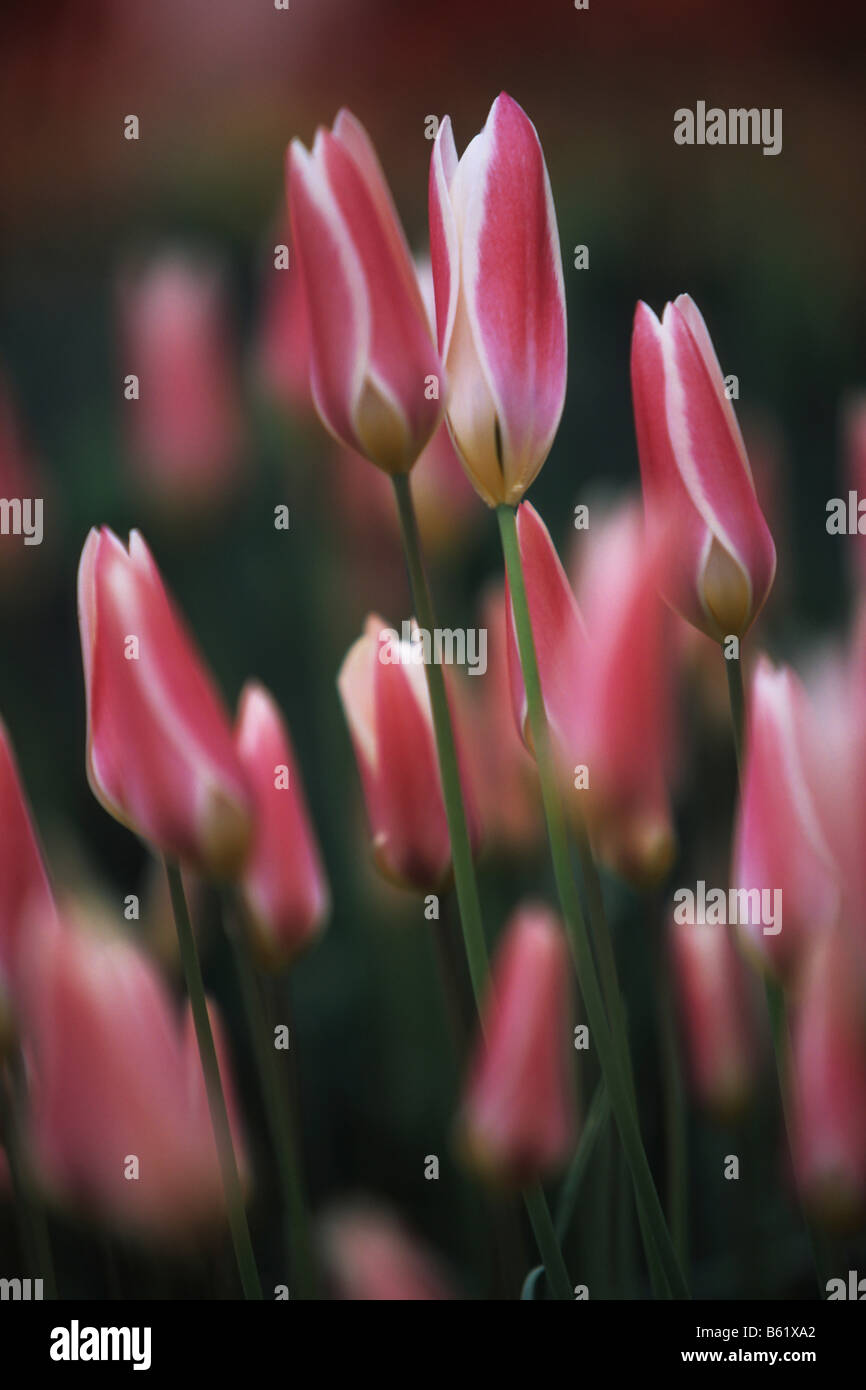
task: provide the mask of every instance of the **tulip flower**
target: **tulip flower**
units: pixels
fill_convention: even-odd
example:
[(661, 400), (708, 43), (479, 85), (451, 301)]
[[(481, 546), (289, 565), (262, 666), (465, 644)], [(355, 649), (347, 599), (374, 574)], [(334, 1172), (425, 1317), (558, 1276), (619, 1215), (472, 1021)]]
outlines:
[(815, 942), (804, 976), (801, 999), (793, 1020), (793, 1081), (794, 1163), (798, 1184), (815, 1215), (826, 1224), (843, 1227), (856, 1222), (866, 1206), (866, 991), (861, 961), (853, 955), (844, 932), (830, 930)]
[(311, 153), (296, 139), (288, 151), (288, 191), (293, 243), (304, 287), (310, 342), (311, 385), (315, 405), (324, 424), (336, 438), (392, 475), (409, 472), (440, 422), (444, 381), (442, 365), (432, 340), (414, 266), (378, 158), (365, 130), (351, 113), (341, 110), (331, 131), (319, 129)]
[(0, 722), (0, 857), (0, 1035), (8, 1030), (9, 1022), (3, 1018), (12, 1010), (22, 938), (31, 922), (53, 911), (53, 899), (33, 824), (21, 784), (9, 735), (4, 725)]
[[(372, 833), (374, 861), (385, 877), (402, 886), (434, 892), (448, 885), (451, 875), (451, 848), (440, 777), (430, 702), (420, 644), (403, 642), (375, 615), (369, 616), (362, 636), (351, 647), (338, 674), (338, 688), (359, 768)], [(461, 755), (461, 776), (470, 837), (476, 848), (480, 839), (471, 791)]]
[[(264, 288), (257, 356), (258, 373), (266, 390), (291, 412), (303, 416), (309, 415), (312, 407), (310, 392), (310, 343), (305, 298), (299, 266), (293, 252), (289, 250), (289, 265), (276, 265), (270, 260), (267, 269), (267, 282)], [(279, 244), (290, 247), (289, 230), (287, 226), (278, 232)]]
[[(529, 502), (517, 510), (517, 531), (544, 702), (560, 776), (570, 801), (589, 826), (599, 855), (617, 871), (639, 882), (658, 881), (671, 862), (674, 846), (667, 782), (671, 763), (672, 694), (667, 669), (664, 611), (654, 589), (660, 552), (644, 542), (639, 516), (628, 505), (597, 528), (587, 543), (580, 583), (589, 620), (585, 620), (545, 524)], [(514, 713), (525, 741), (531, 745), (526, 698), (510, 601), (508, 607), (509, 655)]]
[(139, 377), (139, 398), (123, 403), (131, 460), (139, 487), (168, 510), (207, 508), (222, 500), (239, 482), (243, 448), (238, 377), (230, 348), (227, 305), (218, 265), (167, 252), (141, 268), (125, 272), (120, 285), (121, 336), (124, 373)]
[(631, 359), (634, 413), (647, 518), (651, 533), (665, 546), (668, 560), (661, 577), (661, 590), (668, 603), (688, 621), (718, 641), (729, 635), (742, 636), (758, 614), (772, 585), (775, 571), (775, 548), (756, 496), (747, 455), (731, 401), (726, 396), (723, 376), (703, 318), (691, 298), (683, 294), (666, 306), (660, 323), (648, 305), (639, 302), (635, 315)]
[(339, 1208), (328, 1215), (322, 1223), (321, 1240), (323, 1259), (335, 1297), (344, 1301), (442, 1301), (454, 1298), (438, 1261), (406, 1232), (402, 1225), (390, 1213), (366, 1206), (355, 1205)]
[(859, 505), (866, 497), (866, 393), (861, 392), (846, 400), (843, 415), (844, 476), (849, 490), (856, 494), (858, 525), (856, 534), (849, 536), (849, 544), (852, 548), (851, 562), (855, 580), (861, 587), (866, 577), (866, 541), (861, 533)]
[(241, 694), (235, 739), (239, 758), (247, 774), (255, 802), (256, 818), (251, 850), (239, 885), (245, 912), (245, 922), (258, 955), (271, 966), (283, 965), (315, 937), (322, 925), (328, 909), (328, 890), (288, 731), (270, 694), (261, 686), (250, 682)]
[(231, 727), (215, 689), (167, 593), (146, 544), (137, 530), (130, 534), (128, 551), (108, 528), (91, 531), (82, 554), (78, 579), (79, 618), (87, 703), (87, 771), (91, 789), (107, 811), (165, 855), (217, 877), (230, 876), (241, 868), (251, 836), (251, 800), (234, 745)]
[[(150, 962), (131, 942), (90, 919), (86, 929), (73, 922), (55, 921), (34, 935), (24, 969), (24, 1028), (31, 1069), (30, 1146), (41, 1183), (59, 1200), (149, 1238), (175, 1239), (182, 1233), (223, 1218), (224, 1207), (221, 1175), (191, 1016), (177, 1017), (171, 997)], [(240, 1169), (245, 1171), (245, 1159), (219, 1020), (212, 1009), (212, 1021)]]
[(750, 992), (750, 980), (731, 934), (724, 925), (670, 923), (671, 958), (682, 1023), (685, 1055), (697, 1099), (722, 1123), (730, 1123), (739, 1118), (756, 1092), (762, 1061), (756, 1017)]
[(516, 505), (539, 471), (550, 450), (563, 409), (567, 366), (566, 318), (561, 254), (550, 183), (536, 129), (516, 102), (503, 92), (494, 102), (483, 130), (471, 141), (459, 162), (449, 117), (441, 122), (433, 149), (429, 187), (431, 252), (435, 289), (439, 349), (449, 375), (448, 419), (457, 449), (480, 496), (489, 505)]
[(566, 939), (555, 916), (541, 905), (529, 904), (520, 909), (509, 922), (494, 962), (488, 994), (483, 1011), (484, 1033), (471, 1067), (460, 1119), (460, 1138), (472, 1165), (499, 1181), (522, 1186), (557, 1169), (566, 1161), (575, 1143), (576, 1111), (569, 1048), (571, 1036), (570, 964)]
[[(789, 669), (774, 670), (765, 657), (760, 659), (753, 675), (748, 706), (747, 741), (741, 795), (734, 837), (732, 887), (751, 895), (755, 906), (749, 910), (749, 922), (740, 926), (744, 940), (761, 961), (787, 979), (797, 971), (810, 940), (836, 922), (841, 904), (841, 872), (825, 833), (812, 768), (818, 753), (817, 734), (803, 689)], [(763, 890), (781, 890), (782, 911), (781, 930), (768, 934), (756, 898)]]

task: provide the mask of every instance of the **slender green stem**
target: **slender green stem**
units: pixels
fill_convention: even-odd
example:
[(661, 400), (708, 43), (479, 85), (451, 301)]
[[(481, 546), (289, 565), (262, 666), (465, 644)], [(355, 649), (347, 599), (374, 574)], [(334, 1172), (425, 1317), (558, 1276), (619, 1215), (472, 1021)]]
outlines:
[(626, 1064), (617, 1053), (608, 1025), (589, 938), (570, 864), (564, 814), (551, 749), (517, 535), (515, 513), (510, 507), (501, 504), (497, 510), (525, 689), (531, 732), (538, 769), (555, 877), (589, 1023), (634, 1184), (636, 1199), (646, 1221), (648, 1262), (659, 1261), (672, 1294), (687, 1299), (688, 1290), (674, 1250), (646, 1156), (632, 1099)]
[(8, 1064), (8, 1083), (0, 1064), (0, 1138), (5, 1149), (24, 1251), (32, 1277), (43, 1280), (43, 1299), (54, 1301), (57, 1295), (53, 1256), (44, 1207), (32, 1179), (21, 1119), (26, 1101), (26, 1090), (23, 1059), (17, 1051)]
[(317, 1293), (313, 1247), (310, 1232), (307, 1199), (285, 1080), (279, 1073), (274, 1045), (274, 1032), (267, 1015), (267, 1007), (263, 994), (264, 986), (257, 973), (240, 932), (231, 930), (230, 935), (247, 1024), (255, 1056), (264, 1107), (278, 1168), (284, 1215), (284, 1238), (294, 1284), (301, 1299), (316, 1299)]
[(663, 923), (658, 921), (656, 974), (658, 983), (657, 990), (664, 1103), (667, 1165), (666, 1204), (672, 1237), (681, 1265), (687, 1270), (689, 1265), (688, 1242), (688, 1151), (684, 1089), (676, 1027), (673, 993), (665, 946)]
[[(432, 661), (425, 664), (452, 856), (454, 876), (469, 969), (476, 1001), (480, 1008), (489, 965), (468, 829), (463, 802), (456, 749), (443, 673), (440, 665)], [(408, 475), (394, 475), (393, 481), (416, 618), (420, 627), (432, 635), (435, 625), (432, 601), (423, 562), (419, 535)]]
[[(475, 999), (480, 1018), (489, 967), (489, 962), (463, 798), (451, 715), (443, 673), (439, 665), (432, 661), (425, 664), (444, 802), (451, 846), (453, 870), (466, 954)], [(432, 635), (436, 626), (431, 595), (423, 562), (420, 539), (408, 475), (394, 475), (393, 482), (416, 619), (420, 627)], [(557, 1241), (546, 1199), (539, 1184), (522, 1193), (551, 1288), (557, 1298), (571, 1298), (571, 1285)]]
[(556, 1231), (560, 1242), (564, 1241), (571, 1225), (584, 1179), (589, 1167), (599, 1136), (610, 1115), (610, 1105), (608, 1093), (603, 1081), (599, 1081), (584, 1121), (580, 1140), (563, 1182), (556, 1210)]
[(176, 863), (165, 859), (165, 865), (181, 956), (203, 1072), (213, 1132), (219, 1160), (228, 1218), (238, 1269), (245, 1299), (261, 1300), (262, 1293), (251, 1240), (208, 1010), (198, 954), (179, 868)]
[(741, 663), (739, 658), (729, 659), (724, 657), (727, 680), (735, 751), (739, 776), (742, 777), (745, 734), (745, 697)]

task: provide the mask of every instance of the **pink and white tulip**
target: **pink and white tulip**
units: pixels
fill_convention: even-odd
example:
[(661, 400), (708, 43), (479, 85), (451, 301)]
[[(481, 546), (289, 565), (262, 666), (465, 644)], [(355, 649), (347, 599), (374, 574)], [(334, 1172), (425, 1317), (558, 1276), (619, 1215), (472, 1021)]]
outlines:
[(788, 668), (775, 670), (763, 656), (754, 670), (747, 707), (747, 739), (741, 794), (734, 836), (732, 887), (746, 892), (781, 891), (782, 926), (777, 935), (765, 932), (760, 912), (750, 911), (751, 923), (740, 927), (741, 935), (761, 961), (787, 980), (796, 974), (814, 938), (837, 922), (842, 902), (842, 872), (825, 829), (819, 786), (813, 771), (820, 756), (818, 733), (804, 690)]
[(292, 238), (303, 282), (310, 339), (311, 384), (315, 405), (325, 425), (337, 439), (392, 475), (409, 472), (441, 420), (444, 379), (442, 363), (433, 343), (414, 266), (382, 169), (366, 131), (351, 113), (341, 109), (331, 130), (319, 129), (311, 153), (296, 139), (289, 148), (287, 166)]
[(438, 1260), (408, 1233), (397, 1219), (388, 1212), (366, 1205), (355, 1204), (333, 1210), (322, 1223), (321, 1240), (323, 1260), (334, 1296), (340, 1301), (444, 1301), (455, 1297)]
[[(177, 1017), (171, 997), (150, 962), (133, 944), (98, 924), (84, 928), (55, 920), (33, 936), (25, 968), (25, 1042), (31, 1069), (30, 1139), (37, 1172), (43, 1185), (59, 1200), (148, 1238), (176, 1240), (189, 1230), (223, 1219), (224, 1203), (221, 1175), (191, 1016)], [(212, 1006), (212, 1023), (240, 1171), (245, 1176), (246, 1162), (222, 1034)]]
[(272, 696), (261, 686), (250, 682), (241, 694), (236, 731), (236, 747), (255, 801), (255, 828), (250, 853), (238, 888), (245, 911), (245, 924), (260, 959), (272, 966), (283, 966), (316, 937), (322, 926), (329, 907), (329, 892), (289, 733)]
[(128, 551), (108, 528), (90, 531), (81, 559), (78, 580), (79, 621), (87, 702), (87, 772), (92, 791), (108, 812), (164, 854), (216, 877), (230, 876), (242, 868), (252, 830), (252, 807), (247, 782), (235, 749), (231, 726), (216, 690), (166, 590), (150, 552), (139, 532), (131, 532)]
[(660, 581), (664, 598), (685, 619), (715, 639), (744, 634), (760, 611), (774, 579), (776, 559), (773, 541), (757, 499), (750, 466), (734, 409), (725, 393), (724, 378), (704, 320), (690, 296), (682, 295), (665, 307), (661, 322), (647, 305), (639, 302), (635, 315), (631, 357), (633, 404), (647, 519), (651, 535), (659, 537), (669, 557)]
[(567, 1159), (575, 1142), (577, 1122), (573, 1072), (570, 1062), (571, 1024), (571, 973), (567, 942), (558, 920), (548, 909), (531, 903), (518, 910), (506, 928), (495, 959), (483, 1012), (484, 1031), (470, 1070), (460, 1118), (460, 1138), (471, 1162), (490, 1178), (523, 1186), (559, 1168)]
[(567, 343), (563, 273), (554, 205), (542, 149), (534, 126), (517, 103), (503, 92), (494, 102), (483, 130), (471, 141), (459, 162), (449, 117), (441, 122), (432, 153), (429, 188), (431, 253), (435, 286), (438, 342), (449, 378), (447, 413), (452, 435), (472, 482), (487, 505), (516, 505), (539, 471), (550, 450), (562, 413), (566, 389)]
[[(374, 860), (383, 875), (398, 884), (424, 891), (439, 891), (451, 880), (451, 847), (441, 783), (429, 695), (419, 646), (398, 640), (378, 616), (369, 616), (362, 636), (351, 646), (338, 675), (338, 687), (360, 772), (372, 835)], [(458, 751), (470, 838), (477, 849), (480, 837), (458, 726)]]
[(0, 1060), (15, 1034), (18, 1005), (18, 980), (20, 957), (29, 927), (53, 913), (53, 899), (31, 815), (21, 783), (11, 742), (5, 726), (0, 722), (0, 868)]

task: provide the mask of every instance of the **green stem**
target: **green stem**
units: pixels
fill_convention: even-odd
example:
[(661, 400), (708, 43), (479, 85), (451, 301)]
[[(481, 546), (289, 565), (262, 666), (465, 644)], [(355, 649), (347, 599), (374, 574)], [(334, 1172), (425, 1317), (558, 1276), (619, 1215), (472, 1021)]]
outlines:
[[(460, 913), (466, 952), (476, 1003), (481, 1006), (489, 965), (468, 829), (463, 801), (455, 742), (443, 673), (440, 665), (431, 661), (425, 665), (452, 855), (454, 878)], [(393, 476), (393, 481), (416, 618), (420, 627), (432, 635), (435, 625), (432, 601), (423, 562), (419, 535), (408, 475), (402, 474)]]
[(745, 732), (745, 697), (741, 663), (739, 658), (728, 659), (723, 657), (726, 671), (734, 742), (738, 773), (742, 778)]
[(263, 993), (264, 984), (258, 976), (240, 932), (231, 930), (230, 935), (247, 1025), (255, 1056), (263, 1102), (278, 1168), (284, 1215), (284, 1240), (293, 1279), (302, 1300), (315, 1299), (317, 1295), (315, 1269), (305, 1188), (286, 1086), (276, 1064), (273, 1027), (269, 1025)]
[(560, 1242), (564, 1242), (570, 1228), (585, 1175), (589, 1168), (598, 1138), (611, 1113), (608, 1093), (603, 1081), (599, 1081), (585, 1119), (579, 1143), (562, 1184), (556, 1211), (556, 1231)]
[(497, 511), (528, 708), (529, 720), (538, 769), (555, 877), (589, 1023), (634, 1184), (637, 1204), (646, 1224), (642, 1227), (649, 1235), (647, 1257), (651, 1267), (657, 1257), (673, 1295), (687, 1299), (688, 1290), (674, 1250), (643, 1145), (631, 1093), (627, 1064), (618, 1055), (609, 1029), (589, 939), (570, 865), (564, 815), (553, 761), (517, 535), (515, 512), (502, 504)]
[(658, 922), (656, 971), (658, 983), (660, 1045), (662, 1066), (667, 1164), (666, 1204), (672, 1237), (681, 1265), (688, 1270), (688, 1152), (684, 1090), (675, 1019), (675, 1009), (669, 967), (666, 954), (663, 922)]
[[(442, 669), (431, 660), (425, 666), (452, 858), (455, 885), (471, 982), (480, 1020), (489, 966), (471, 845), (466, 818), (450, 709)], [(393, 482), (415, 615), (420, 627), (432, 635), (436, 627), (432, 601), (422, 556), (420, 539), (408, 475), (394, 475)], [(550, 1285), (556, 1297), (571, 1299), (572, 1291), (543, 1190), (537, 1184), (522, 1193)]]
[(165, 864), (181, 956), (192, 1013), (221, 1173), (228, 1218), (238, 1268), (245, 1299), (261, 1300), (262, 1293), (248, 1226), (227, 1110), (209, 1016), (200, 965), (179, 867), (167, 858)]

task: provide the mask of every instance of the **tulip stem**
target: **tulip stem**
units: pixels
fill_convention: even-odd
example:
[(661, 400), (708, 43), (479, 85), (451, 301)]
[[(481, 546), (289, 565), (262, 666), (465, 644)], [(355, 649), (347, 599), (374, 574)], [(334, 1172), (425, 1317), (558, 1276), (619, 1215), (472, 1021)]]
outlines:
[(266, 993), (266, 982), (262, 980), (252, 961), (240, 931), (229, 930), (247, 1023), (255, 1055), (262, 1098), (276, 1158), (283, 1201), (285, 1245), (291, 1264), (291, 1272), (301, 1299), (316, 1299), (315, 1269), (310, 1236), (306, 1195), (286, 1088), (276, 1066), (273, 1023)]
[[(452, 856), (454, 877), (468, 962), (476, 1004), (481, 1007), (489, 964), (458, 767), (456, 748), (443, 673), (440, 664), (430, 661), (425, 664)], [(400, 474), (392, 478), (397, 503), (404, 549), (416, 617), (420, 627), (432, 635), (435, 625), (432, 601), (422, 556), (420, 539), (408, 475)]]
[(745, 732), (745, 697), (741, 663), (739, 657), (731, 659), (724, 657), (728, 687), (733, 734), (738, 774), (742, 779)]
[(571, 1225), (580, 1191), (602, 1129), (609, 1119), (610, 1107), (608, 1092), (603, 1080), (598, 1083), (584, 1121), (579, 1143), (563, 1182), (556, 1208), (556, 1232), (561, 1243), (565, 1240)]
[(558, 892), (591, 1031), (632, 1176), (650, 1266), (659, 1260), (671, 1293), (677, 1298), (689, 1298), (688, 1289), (678, 1262), (643, 1145), (629, 1077), (628, 1061), (617, 1052), (610, 1032), (586, 926), (570, 864), (564, 814), (555, 773), (519, 547), (514, 509), (500, 504), (497, 511), (531, 729)]
[(166, 858), (165, 864), (180, 951), (205, 1083), (213, 1132), (219, 1160), (230, 1231), (245, 1299), (262, 1300), (262, 1293), (250, 1236), (229, 1121), (210, 1021), (199, 959), (179, 866)]
[[(451, 714), (441, 666), (430, 660), (425, 665), (444, 802), (451, 846), (453, 870), (466, 954), (476, 1005), (480, 1019), (489, 968), (489, 962), (464, 804)], [(408, 475), (393, 475), (393, 482), (415, 614), (420, 627), (432, 635), (436, 627), (431, 595), (423, 561), (420, 538)], [(521, 1191), (551, 1287), (556, 1297), (570, 1300), (572, 1296), (570, 1280), (557, 1242), (549, 1209), (541, 1186), (536, 1184)]]

